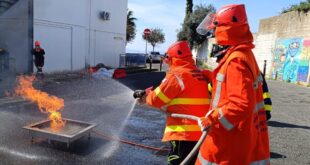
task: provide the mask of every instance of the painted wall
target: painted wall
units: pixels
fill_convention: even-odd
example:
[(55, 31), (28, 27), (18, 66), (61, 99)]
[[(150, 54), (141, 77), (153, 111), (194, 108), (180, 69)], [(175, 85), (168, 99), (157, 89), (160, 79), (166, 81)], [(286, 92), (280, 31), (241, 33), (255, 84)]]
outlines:
[(276, 72), (277, 74), (277, 79), (292, 83), (303, 83), (310, 84), (309, 79), (309, 63), (310, 31), (310, 15), (306, 13), (300, 12), (289, 12), (281, 15), (265, 19), (260, 20), (260, 24), (258, 33), (256, 34), (255, 45), (254, 53), (261, 69), (263, 69), (263, 60), (267, 60), (267, 77), (272, 78), (276, 78)]
[(274, 55), (272, 74), (275, 79), (276, 72), (278, 78), (285, 81), (295, 83), (298, 81), (298, 70), (300, 62), (300, 58), (302, 50), (303, 44), (303, 39), (301, 38), (293, 38), (289, 39), (280, 39), (276, 41)]
[(299, 62), (298, 75), (297, 80), (303, 82), (310, 82), (310, 39), (307, 39), (303, 41), (303, 46), (302, 51), (300, 55)]
[[(118, 67), (119, 63), (119, 55), (125, 53), (126, 27), (127, 0), (109, 1), (111, 0), (65, 0), (34, 0), (34, 40), (39, 40), (45, 50), (46, 54), (44, 70), (50, 72), (68, 70), (74, 70), (81, 69), (89, 65), (95, 65), (98, 63), (102, 63), (114, 67)], [(110, 13), (110, 20), (103, 20), (100, 16), (100, 12), (105, 11)]]
[(293, 83), (300, 82), (309, 82), (309, 76), (310, 46), (310, 40), (301, 38), (293, 38), (289, 39), (281, 39), (277, 40), (275, 47), (275, 50), (273, 59), (272, 75), (274, 79), (276, 75), (277, 72), (278, 79)]

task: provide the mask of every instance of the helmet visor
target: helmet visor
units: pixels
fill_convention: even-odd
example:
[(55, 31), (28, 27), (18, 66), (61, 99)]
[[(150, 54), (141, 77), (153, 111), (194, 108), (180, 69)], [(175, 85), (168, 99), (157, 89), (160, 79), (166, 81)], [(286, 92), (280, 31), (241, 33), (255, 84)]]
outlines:
[(215, 28), (215, 26), (213, 22), (214, 22), (215, 13), (211, 12), (213, 13), (209, 13), (203, 20), (196, 29), (196, 32), (201, 35), (207, 35), (208, 33), (209, 32)]

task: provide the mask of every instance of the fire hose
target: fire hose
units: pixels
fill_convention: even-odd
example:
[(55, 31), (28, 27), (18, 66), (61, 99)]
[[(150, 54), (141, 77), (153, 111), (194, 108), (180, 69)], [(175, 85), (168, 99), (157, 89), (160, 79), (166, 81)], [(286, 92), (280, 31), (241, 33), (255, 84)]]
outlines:
[[(200, 147), (205, 139), (207, 135), (209, 130), (210, 130), (210, 126), (203, 129), (201, 137), (199, 139), (194, 147), (191, 151), (181, 163), (180, 165), (187, 165), (189, 162), (198, 151)], [(172, 117), (186, 119), (194, 120), (198, 122), (200, 119), (199, 117), (191, 115), (180, 114), (174, 113), (170, 113), (172, 114), (168, 114)], [(141, 98), (146, 94), (146, 90), (136, 90), (133, 95), (134, 99)], [(211, 110), (205, 115), (208, 116), (215, 110)], [(149, 87), (148, 89), (150, 89)]]
[[(103, 138), (108, 140), (112, 140), (119, 141), (123, 143), (131, 145), (136, 146), (147, 149), (158, 151), (165, 151), (166, 149), (149, 146), (129, 141), (111, 136), (109, 136), (94, 130), (93, 133), (94, 133)], [(199, 149), (206, 137), (210, 128), (211, 127), (208, 127), (204, 129), (202, 134), (200, 138), (194, 147), (191, 151), (181, 163), (180, 165), (187, 165), (188, 163), (198, 151)], [(170, 114), (171, 117), (195, 120), (197, 121), (201, 118), (191, 115), (179, 114), (174, 113)]]
[[(210, 128), (211, 127), (208, 127), (204, 129), (202, 134), (200, 138), (194, 147), (191, 151), (181, 163), (180, 165), (187, 165), (189, 162), (198, 151), (199, 149), (206, 137)], [(190, 115), (180, 114), (173, 113), (169, 115), (171, 116), (171, 117), (187, 119), (199, 121), (200, 118), (195, 116)], [(207, 115), (210, 114), (209, 112)]]
[(145, 145), (130, 141), (116, 137), (107, 135), (95, 130), (93, 130), (93, 133), (97, 134), (100, 137), (107, 140), (112, 140), (122, 142), (122, 143), (130, 145), (139, 147), (151, 150), (158, 151), (168, 151), (168, 149), (163, 148), (159, 148), (151, 146)]

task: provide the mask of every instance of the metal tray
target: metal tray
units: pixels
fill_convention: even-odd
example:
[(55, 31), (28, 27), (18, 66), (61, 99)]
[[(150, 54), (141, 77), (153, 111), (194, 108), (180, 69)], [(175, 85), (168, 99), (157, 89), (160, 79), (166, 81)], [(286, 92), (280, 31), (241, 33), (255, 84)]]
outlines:
[(28, 130), (31, 136), (31, 140), (33, 143), (33, 139), (37, 137), (46, 138), (47, 138), (49, 145), (51, 140), (63, 142), (67, 143), (67, 147), (69, 148), (70, 143), (84, 136), (84, 135), (88, 135), (88, 139), (90, 139), (90, 133), (92, 130), (96, 125), (96, 124), (89, 123), (81, 121), (68, 119), (62, 119), (66, 122), (65, 127), (58, 131), (55, 131), (51, 130), (50, 125), (51, 120), (45, 120), (28, 125), (23, 127), (24, 129)]

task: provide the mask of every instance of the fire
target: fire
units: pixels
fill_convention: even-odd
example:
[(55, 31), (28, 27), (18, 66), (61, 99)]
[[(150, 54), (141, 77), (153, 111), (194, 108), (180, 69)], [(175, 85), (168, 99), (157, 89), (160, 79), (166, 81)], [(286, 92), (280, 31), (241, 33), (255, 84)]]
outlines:
[(64, 127), (65, 123), (65, 122), (62, 118), (61, 114), (62, 113), (58, 112), (64, 108), (64, 100), (55, 96), (49, 95), (48, 93), (35, 89), (32, 84), (35, 78), (35, 76), (19, 76), (18, 79), (18, 85), (15, 90), (15, 93), (25, 99), (37, 104), (40, 111), (48, 114), (48, 119), (50, 119), (51, 123), (50, 127), (53, 131), (57, 131), (62, 129)]

